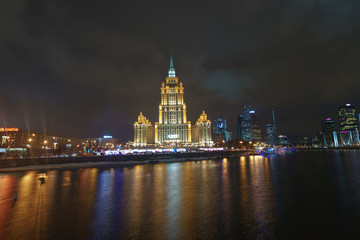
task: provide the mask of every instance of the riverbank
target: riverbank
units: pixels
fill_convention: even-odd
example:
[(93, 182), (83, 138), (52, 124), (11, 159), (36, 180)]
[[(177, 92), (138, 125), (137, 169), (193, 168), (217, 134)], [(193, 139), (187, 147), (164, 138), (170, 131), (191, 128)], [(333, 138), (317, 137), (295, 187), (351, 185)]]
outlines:
[(167, 163), (175, 162), (196, 161), (220, 159), (233, 156), (247, 155), (249, 152), (239, 151), (218, 151), (214, 152), (196, 152), (186, 153), (164, 154), (134, 155), (101, 156), (87, 157), (52, 158), (35, 158), (13, 159), (4, 159), (0, 160), (0, 172), (18, 171), (37, 170), (47, 170), (65, 168), (85, 168), (89, 167), (114, 166), (126, 166), (142, 164)]
[(343, 147), (339, 148), (297, 148), (297, 151), (303, 151), (301, 152), (312, 151), (316, 151), (314, 152), (319, 151), (360, 151), (360, 148), (358, 147)]

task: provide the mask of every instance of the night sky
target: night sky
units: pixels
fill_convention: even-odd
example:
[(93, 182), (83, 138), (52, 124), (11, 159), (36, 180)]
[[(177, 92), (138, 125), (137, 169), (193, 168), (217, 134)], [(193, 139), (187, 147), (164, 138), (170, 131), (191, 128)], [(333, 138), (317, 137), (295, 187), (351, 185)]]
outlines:
[(174, 63), (177, 75), (184, 85), (189, 119), (193, 124), (204, 109), (212, 121), (221, 113), (228, 120), (230, 129), (236, 137), (236, 117), (241, 113), (243, 104), (251, 104), (256, 112), (262, 127), (271, 120), (271, 106), (276, 108), (279, 132), (295, 139), (304, 136), (313, 136), (323, 117), (335, 117), (339, 106), (348, 103), (358, 106), (360, 101), (360, 0), (321, 0), (317, 1), (299, 0), (270, 1), (266, 0), (230, 1), (162, 1), (76, 0), (40, 1), (2, 0), (0, 4), (0, 117), (1, 125), (62, 136), (83, 137), (99, 137), (105, 134), (110, 134), (124, 141), (133, 139), (133, 124), (140, 110), (153, 123), (158, 120), (158, 105), (160, 101), (160, 87), (166, 76), (169, 66), (169, 49), (172, 44), (175, 49)]

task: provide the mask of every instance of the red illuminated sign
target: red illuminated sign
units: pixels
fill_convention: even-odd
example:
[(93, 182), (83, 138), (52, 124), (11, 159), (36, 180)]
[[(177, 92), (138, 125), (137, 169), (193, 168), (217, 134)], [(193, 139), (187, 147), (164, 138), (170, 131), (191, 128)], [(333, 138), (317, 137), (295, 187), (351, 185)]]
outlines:
[(0, 132), (15, 132), (19, 131), (19, 128), (0, 128)]

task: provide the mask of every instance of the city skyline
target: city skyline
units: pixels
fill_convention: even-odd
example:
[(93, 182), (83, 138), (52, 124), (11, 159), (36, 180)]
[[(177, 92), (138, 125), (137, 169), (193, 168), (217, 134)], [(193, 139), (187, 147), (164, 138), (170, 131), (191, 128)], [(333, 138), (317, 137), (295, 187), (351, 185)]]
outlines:
[(0, 5), (0, 170), (0, 239), (150, 239), (356, 239), (360, 234), (360, 132), (360, 0), (200, 1), (37, 0), (1, 0)]
[(210, 120), (221, 114), (227, 119), (229, 131), (236, 132), (236, 121), (243, 105), (248, 104), (257, 110), (259, 122), (263, 132), (265, 124), (271, 122), (271, 107), (276, 109), (279, 132), (287, 134), (291, 139), (314, 135), (315, 129), (320, 129), (319, 120), (329, 116), (337, 120), (335, 108), (350, 102), (358, 108), (360, 97), (357, 93), (360, 74), (358, 70), (360, 51), (358, 44), (360, 33), (359, 3), (355, 1), (344, 3), (340, 1), (319, 2), (315, 1), (268, 3), (227, 2), (223, 4), (181, 3), (154, 2), (150, 4), (128, 3), (109, 1), (102, 5), (88, 0), (86, 9), (81, 2), (65, 1), (54, 1), (50, 3), (35, 3), (7, 1), (1, 9), (3, 33), (0, 42), (0, 77), (3, 83), (0, 96), (0, 121), (2, 126), (15, 127), (54, 135), (88, 137), (108, 134), (119, 137), (123, 141), (132, 139), (132, 124), (136, 115), (141, 111), (150, 119), (156, 119), (157, 111), (152, 111), (153, 101), (159, 102), (158, 87), (166, 75), (169, 45), (176, 46), (177, 73), (187, 87), (185, 94), (186, 103), (191, 107), (188, 111), (188, 119), (194, 123), (204, 108)]

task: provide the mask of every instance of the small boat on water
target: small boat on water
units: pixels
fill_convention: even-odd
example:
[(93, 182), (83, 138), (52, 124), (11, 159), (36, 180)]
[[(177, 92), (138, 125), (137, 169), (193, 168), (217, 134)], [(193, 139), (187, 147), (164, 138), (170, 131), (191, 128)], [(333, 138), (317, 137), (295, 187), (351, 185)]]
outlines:
[(290, 153), (297, 152), (297, 149), (294, 147), (280, 147), (276, 149), (276, 153), (279, 154), (286, 154)]
[(269, 155), (274, 154), (276, 153), (276, 149), (275, 148), (267, 147), (255, 147), (254, 152), (255, 155)]
[(267, 155), (281, 154), (285, 154), (292, 153), (297, 151), (297, 149), (293, 147), (259, 147), (255, 148), (254, 154)]
[(263, 155), (268, 155), (275, 154), (275, 148), (266, 148), (262, 150), (261, 153)]

